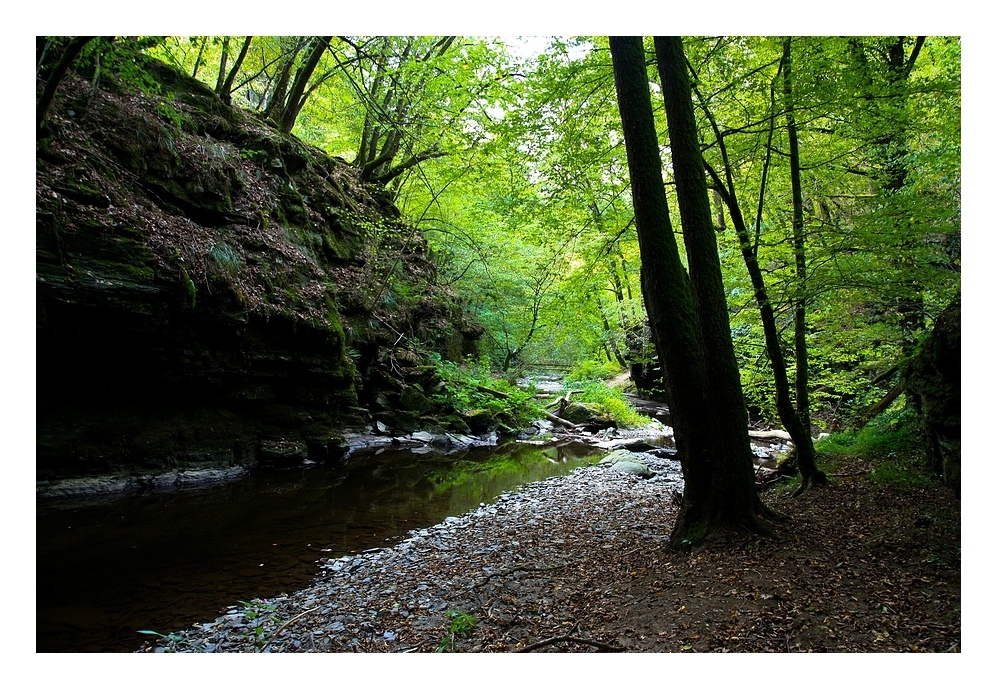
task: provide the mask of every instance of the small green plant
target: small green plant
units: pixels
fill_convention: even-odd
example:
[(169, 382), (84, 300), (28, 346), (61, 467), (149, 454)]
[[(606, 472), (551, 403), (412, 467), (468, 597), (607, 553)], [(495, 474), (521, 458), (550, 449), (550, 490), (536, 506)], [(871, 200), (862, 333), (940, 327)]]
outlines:
[(239, 154), (242, 159), (262, 164), (266, 162), (269, 156), (266, 151), (254, 149), (240, 149)]
[[(255, 649), (258, 653), (265, 648), (266, 644), (264, 637), (265, 633), (263, 615), (273, 615), (277, 610), (277, 605), (263, 601), (259, 601), (249, 602), (240, 600), (238, 602), (242, 604), (244, 608), (243, 614), (247, 620), (251, 622), (255, 621), (255, 625), (251, 629)], [(277, 624), (278, 620), (275, 619), (272, 621)]]
[(437, 648), (437, 653), (450, 652), (454, 651), (457, 638), (466, 638), (477, 627), (478, 621), (474, 616), (468, 613), (457, 610), (451, 610), (446, 613), (451, 619), (451, 623), (447, 631), (441, 638)]
[(176, 632), (168, 634), (164, 634), (151, 630), (138, 630), (137, 633), (159, 637), (158, 645), (163, 648), (165, 652), (172, 653), (199, 649), (198, 645), (189, 641), (181, 634)]
[(170, 101), (161, 101), (156, 108), (157, 112), (161, 117), (169, 122), (178, 130), (182, 130), (183, 124), (183, 116), (180, 110)]
[(243, 605), (244, 609), (243, 615), (250, 620), (254, 620), (262, 614), (272, 614), (277, 611), (277, 605), (263, 601), (251, 602), (240, 600), (238, 602)]

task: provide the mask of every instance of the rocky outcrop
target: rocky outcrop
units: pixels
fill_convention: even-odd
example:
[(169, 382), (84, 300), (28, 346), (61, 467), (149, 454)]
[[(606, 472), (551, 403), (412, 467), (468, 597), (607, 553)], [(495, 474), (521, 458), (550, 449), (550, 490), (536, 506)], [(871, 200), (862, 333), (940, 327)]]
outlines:
[(931, 333), (927, 336), (907, 366), (905, 374), (906, 394), (919, 417), (921, 431), (927, 445), (927, 454), (932, 467), (949, 486), (959, 492), (961, 480), (961, 304), (958, 299), (940, 314)]
[[(437, 283), (425, 240), (404, 222), (381, 188), (361, 185), (355, 168), (260, 122), (254, 115), (223, 105), (210, 89), (162, 64), (135, 55), (136, 64), (148, 77), (143, 93), (105, 74), (100, 84), (72, 74), (61, 86), (36, 149), (37, 467), (40, 480), (104, 473), (226, 466), (335, 458), (341, 451), (343, 429), (371, 422), (363, 403), (377, 398), (378, 366), (385, 361), (384, 348), (402, 349), (415, 340), (452, 358), (468, 348), (480, 332), (464, 318), (457, 298)], [(418, 412), (418, 397), (409, 392), (402, 403)]]

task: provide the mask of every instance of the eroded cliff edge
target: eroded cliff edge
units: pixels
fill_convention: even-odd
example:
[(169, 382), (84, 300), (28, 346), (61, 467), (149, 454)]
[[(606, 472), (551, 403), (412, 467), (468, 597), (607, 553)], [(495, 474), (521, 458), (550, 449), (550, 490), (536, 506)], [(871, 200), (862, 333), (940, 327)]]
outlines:
[(135, 55), (145, 76), (141, 90), (118, 75), (71, 74), (62, 84), (37, 145), (36, 194), (37, 477), (42, 482), (77, 476), (322, 460), (342, 453), (342, 432), (382, 420), (403, 431), (425, 423), (425, 351), (453, 359), (470, 350), (481, 329), (465, 317), (458, 297), (437, 282), (425, 239), (406, 224), (382, 187), (362, 185), (353, 166), (277, 131), (251, 114), (222, 104), (210, 89), (165, 65)]

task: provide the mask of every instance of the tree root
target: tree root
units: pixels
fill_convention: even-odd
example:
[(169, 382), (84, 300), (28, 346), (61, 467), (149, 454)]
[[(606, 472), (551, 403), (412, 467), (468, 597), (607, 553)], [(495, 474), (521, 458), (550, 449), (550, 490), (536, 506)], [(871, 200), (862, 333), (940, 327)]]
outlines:
[(582, 644), (593, 646), (600, 649), (612, 652), (623, 652), (624, 649), (606, 643), (574, 636), (571, 634), (579, 628), (577, 622), (566, 635), (548, 638), (523, 647), (515, 650), (514, 652), (519, 653), (530, 652), (557, 643), (565, 642)]

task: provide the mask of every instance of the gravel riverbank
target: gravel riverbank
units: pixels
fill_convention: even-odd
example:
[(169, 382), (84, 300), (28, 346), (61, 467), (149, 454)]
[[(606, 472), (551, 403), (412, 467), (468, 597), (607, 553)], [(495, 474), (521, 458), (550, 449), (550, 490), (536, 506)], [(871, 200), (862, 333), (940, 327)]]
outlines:
[(577, 636), (588, 649), (627, 649), (628, 639), (588, 637), (571, 610), (594, 589), (610, 608), (621, 606), (611, 590), (627, 574), (616, 571), (611, 562), (632, 559), (622, 556), (663, 547), (676, 511), (672, 497), (682, 489), (679, 462), (649, 453), (635, 454), (655, 475), (643, 479), (605, 461), (501, 495), (495, 502), (426, 529), (411, 532), (409, 538), (393, 546), (324, 562), (322, 573), (309, 588), (270, 599), (253, 601), (211, 621), (171, 634), (145, 646), (144, 651), (223, 652), (423, 652), (448, 651), (501, 652), (522, 649), (556, 636)]

